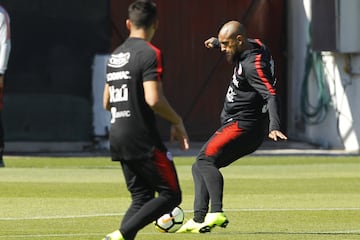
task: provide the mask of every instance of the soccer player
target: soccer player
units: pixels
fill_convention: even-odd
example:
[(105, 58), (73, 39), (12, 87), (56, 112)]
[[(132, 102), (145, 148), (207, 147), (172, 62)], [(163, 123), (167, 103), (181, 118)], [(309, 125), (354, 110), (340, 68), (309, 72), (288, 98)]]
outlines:
[(158, 26), (157, 9), (154, 2), (143, 0), (137, 0), (128, 7), (128, 18), (125, 22), (130, 34), (126, 41), (113, 52), (108, 61), (107, 68), (107, 77), (104, 89), (104, 107), (111, 112), (110, 149), (112, 160), (120, 162), (128, 189), (131, 195), (132, 202), (123, 218), (119, 229), (107, 235), (103, 240), (130, 240), (134, 239), (138, 231), (164, 214), (168, 212), (181, 203), (181, 191), (175, 167), (171, 155), (161, 140), (155, 121), (155, 113), (167, 120), (171, 123), (171, 139), (177, 139), (180, 143), (182, 149), (186, 151), (189, 147), (188, 136), (183, 124), (182, 118), (174, 111), (164, 95), (162, 87), (162, 76), (163, 68), (161, 51), (150, 43)]
[[(229, 221), (223, 211), (223, 191), (224, 179), (219, 169), (227, 166), (238, 159), (255, 151), (262, 143), (266, 134), (275, 141), (288, 138), (280, 130), (280, 121), (275, 89), (274, 64), (270, 52), (260, 40), (247, 38), (244, 26), (236, 21), (230, 21), (223, 25), (218, 34), (218, 38), (212, 37), (204, 42), (206, 48), (220, 48), (226, 55), (227, 60), (234, 65), (234, 69), (230, 81), (221, 115), (222, 126), (214, 133), (201, 149), (192, 168), (195, 192), (194, 205), (194, 217), (186, 222), (176, 233), (183, 233), (187, 232), (196, 233), (209, 232), (215, 226), (226, 227)], [(212, 204), (209, 210), (209, 203)]]
[(5, 164), (3, 160), (4, 144), (4, 133), (2, 115), (1, 116), (3, 104), (4, 80), (4, 75), (7, 68), (8, 61), (11, 47), (10, 32), (10, 19), (8, 14), (6, 10), (0, 5), (0, 167), (5, 167)]

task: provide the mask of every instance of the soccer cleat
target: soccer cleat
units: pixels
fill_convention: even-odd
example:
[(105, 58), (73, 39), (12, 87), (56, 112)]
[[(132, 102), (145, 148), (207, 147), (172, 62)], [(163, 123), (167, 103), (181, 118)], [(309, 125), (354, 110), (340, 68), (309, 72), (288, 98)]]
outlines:
[(227, 224), (228, 226), (229, 221), (223, 212), (217, 212), (215, 213), (209, 213), (206, 215), (204, 223), (210, 227), (211, 228), (216, 227), (214, 226), (219, 226), (223, 228), (226, 228)]
[(178, 233), (205, 233), (210, 232), (211, 228), (207, 225), (204, 223), (198, 223), (193, 220), (194, 219), (189, 219), (184, 225), (182, 225), (180, 229), (175, 232)]
[(109, 234), (104, 238), (102, 239), (105, 240), (125, 240), (123, 236), (122, 235), (119, 230), (117, 230)]

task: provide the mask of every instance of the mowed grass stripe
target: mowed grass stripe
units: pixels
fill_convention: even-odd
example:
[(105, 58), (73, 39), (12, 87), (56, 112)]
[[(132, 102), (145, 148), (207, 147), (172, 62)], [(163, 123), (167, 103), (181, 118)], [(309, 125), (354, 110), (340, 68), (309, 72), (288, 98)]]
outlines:
[[(126, 212), (121, 212), (123, 213), (101, 213), (97, 214), (79, 215), (67, 215), (61, 216), (63, 215), (49, 216), (28, 217), (20, 218), (10, 218), (0, 217), (0, 221), (9, 221), (32, 220), (42, 220), (61, 219), (65, 219), (88, 218), (106, 217), (113, 216), (111, 217), (117, 216), (124, 216)], [(232, 212), (278, 212), (278, 211), (282, 212), (287, 211), (285, 212), (296, 211), (294, 212), (303, 211), (360, 211), (360, 208), (320, 208), (298, 209), (295, 208), (293, 209), (286, 208), (288, 209), (263, 209), (255, 208), (253, 209), (225, 209), (223, 210), (227, 213)], [(183, 209), (185, 213), (186, 213), (190, 214), (194, 212), (191, 210), (187, 210)]]

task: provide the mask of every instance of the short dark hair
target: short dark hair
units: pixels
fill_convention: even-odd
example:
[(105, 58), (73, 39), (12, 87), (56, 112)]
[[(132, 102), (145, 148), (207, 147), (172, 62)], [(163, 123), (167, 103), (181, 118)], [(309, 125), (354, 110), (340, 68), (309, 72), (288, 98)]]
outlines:
[(157, 8), (155, 3), (150, 0), (137, 0), (131, 4), (128, 9), (129, 19), (136, 27), (148, 28), (150, 26), (157, 20)]

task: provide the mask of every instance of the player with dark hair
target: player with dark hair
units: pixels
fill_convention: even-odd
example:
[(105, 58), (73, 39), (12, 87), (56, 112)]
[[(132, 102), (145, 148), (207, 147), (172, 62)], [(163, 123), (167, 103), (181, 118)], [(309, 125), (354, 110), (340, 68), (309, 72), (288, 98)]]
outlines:
[(174, 163), (171, 156), (166, 147), (162, 142), (155, 120), (155, 113), (171, 123), (171, 139), (176, 139), (180, 142), (181, 148), (186, 151), (189, 147), (188, 137), (181, 118), (170, 105), (164, 95), (162, 87), (162, 76), (163, 68), (161, 51), (150, 43), (154, 35), (158, 25), (156, 5), (151, 1), (137, 0), (128, 7), (129, 17), (125, 23), (130, 32), (130, 34), (123, 44), (116, 49), (109, 58), (107, 66), (107, 78), (104, 90), (104, 107), (111, 112), (110, 147), (112, 161), (120, 161), (127, 186), (131, 196), (132, 202), (123, 218), (119, 229), (107, 235), (103, 240), (130, 240), (134, 239), (138, 231), (164, 214), (170, 211), (181, 202), (181, 191)]
[(4, 133), (2, 115), (1, 116), (3, 104), (4, 80), (4, 75), (7, 68), (8, 61), (11, 47), (10, 32), (10, 19), (8, 14), (6, 10), (0, 5), (0, 167), (4, 167), (5, 165), (4, 160), (3, 162), (4, 142)]
[(228, 61), (234, 65), (234, 69), (225, 99), (224, 105), (221, 115), (222, 126), (214, 133), (201, 149), (192, 168), (195, 189), (194, 210), (194, 217), (186, 222), (176, 233), (183, 233), (187, 232), (196, 233), (208, 232), (215, 226), (226, 227), (229, 221), (223, 212), (223, 193), (224, 181), (223, 176), (219, 169), (227, 166), (238, 159), (255, 151), (262, 143), (266, 135), (275, 141), (288, 138), (280, 130), (280, 120), (275, 89), (274, 64), (270, 52), (260, 40), (247, 38), (244, 26), (236, 21), (230, 21), (223, 25), (218, 34), (218, 38), (212, 37), (205, 41), (205, 47), (210, 48), (220, 48), (226, 55)]

